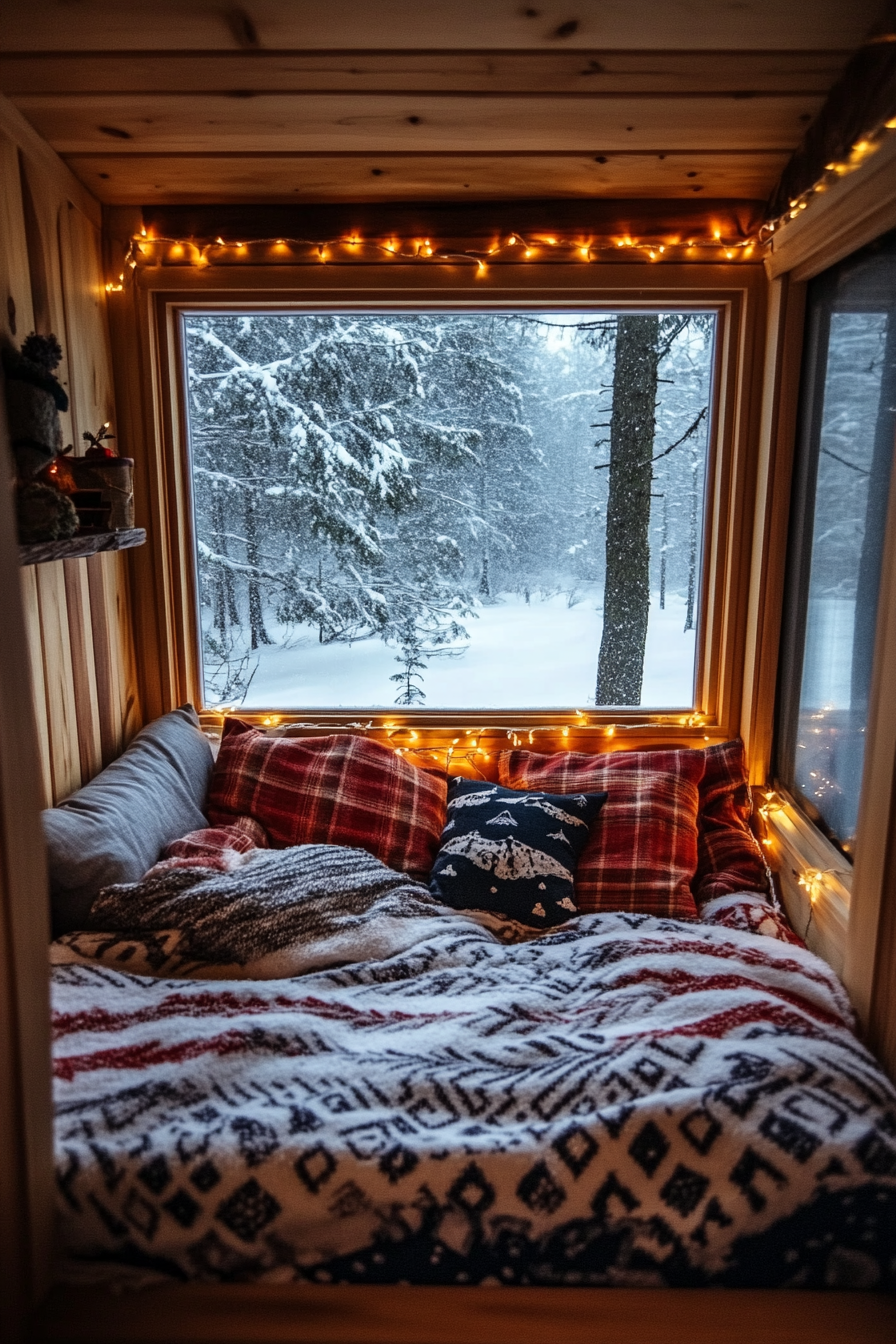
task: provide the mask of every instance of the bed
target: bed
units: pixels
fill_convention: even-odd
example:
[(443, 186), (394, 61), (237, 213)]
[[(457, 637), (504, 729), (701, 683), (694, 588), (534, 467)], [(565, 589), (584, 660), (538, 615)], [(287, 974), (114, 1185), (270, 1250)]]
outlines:
[[(716, 863), (697, 884), (708, 897), (691, 918), (600, 907), (542, 929), (498, 911), (446, 905), (415, 872), (400, 871), (361, 846), (314, 838), (272, 846), (220, 813), (136, 880), (105, 885), (80, 927), (61, 932), (52, 946), (57, 1170), (62, 1282), (138, 1285), (188, 1281), (659, 1287), (775, 1287), (893, 1289), (896, 1278), (896, 1092), (856, 1037), (846, 995), (830, 968), (804, 948), (764, 891), (719, 891), (720, 852), (735, 872), (729, 840), (694, 840)], [(385, 791), (361, 790), (390, 834)], [(528, 763), (508, 759), (508, 777)]]

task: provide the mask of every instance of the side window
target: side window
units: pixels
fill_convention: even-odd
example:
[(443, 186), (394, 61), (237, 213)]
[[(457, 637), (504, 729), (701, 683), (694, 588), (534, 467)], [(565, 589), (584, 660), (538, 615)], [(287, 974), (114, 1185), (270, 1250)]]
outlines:
[(815, 279), (810, 285), (791, 524), (777, 725), (776, 770), (778, 779), (848, 856), (854, 848), (864, 756), (884, 535), (896, 436), (896, 234), (891, 233)]
[(705, 483), (713, 414), (716, 311), (689, 311), (428, 311), (184, 313), (183, 336), (205, 707), (240, 704), (247, 709), (530, 709), (613, 706), (692, 710), (700, 615)]

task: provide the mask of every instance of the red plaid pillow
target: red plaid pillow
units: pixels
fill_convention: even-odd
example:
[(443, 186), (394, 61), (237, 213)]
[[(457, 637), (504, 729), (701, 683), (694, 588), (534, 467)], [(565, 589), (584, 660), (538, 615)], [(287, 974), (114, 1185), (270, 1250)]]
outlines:
[(690, 884), (697, 867), (697, 821), (700, 783), (704, 765), (702, 753), (686, 750), (651, 753), (615, 753), (596, 755), (563, 752), (548, 756), (522, 751), (501, 752), (499, 759), (499, 781), (508, 788), (549, 791), (556, 794), (607, 791), (608, 798), (575, 872), (576, 899), (581, 912), (628, 911), (695, 920), (697, 913)]
[(213, 825), (227, 824), (240, 815), (249, 815), (263, 825), (274, 848), (304, 843), (326, 843), (364, 848), (391, 868), (427, 880), (446, 820), (447, 777), (444, 771), (418, 769), (382, 745), (346, 733), (316, 738), (273, 738), (237, 720), (227, 720), (209, 791), (208, 816)]
[(770, 892), (768, 871), (761, 849), (750, 828), (752, 798), (747, 775), (743, 743), (738, 739), (704, 749), (705, 769), (700, 791), (701, 798), (698, 834), (698, 864), (693, 887), (698, 906), (723, 895), (743, 891)]

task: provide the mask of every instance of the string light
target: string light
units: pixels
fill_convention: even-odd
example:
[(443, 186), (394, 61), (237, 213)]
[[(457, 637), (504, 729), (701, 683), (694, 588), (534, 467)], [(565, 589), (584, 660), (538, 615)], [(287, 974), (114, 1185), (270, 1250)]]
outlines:
[(773, 790), (767, 790), (764, 795), (764, 802), (760, 805), (758, 810), (761, 817), (766, 821), (773, 815), (774, 815), (786, 809), (786, 802)]
[(806, 891), (811, 905), (816, 903), (826, 876), (834, 871), (808, 868), (799, 872), (795, 871), (797, 877), (798, 885)]
[[(281, 714), (264, 714), (257, 719), (263, 726), (279, 728), (280, 733), (303, 732), (327, 734), (341, 732), (383, 733), (390, 741), (408, 748), (408, 744), (419, 742), (429, 731), (449, 739), (451, 748), (483, 750), (483, 739), (491, 738), (521, 746), (524, 741), (535, 746), (538, 738), (566, 739), (572, 734), (590, 737), (613, 737), (618, 733), (639, 732), (689, 726), (703, 726), (705, 715), (696, 713), (685, 717), (659, 713), (635, 720), (619, 722), (592, 722), (582, 709), (569, 711), (568, 722), (558, 719), (520, 726), (496, 723), (465, 726), (448, 723), (434, 723), (430, 729), (418, 723), (416, 727), (393, 720), (315, 721), (292, 719)], [(221, 717), (239, 712), (239, 705), (223, 704), (215, 707), (212, 713)], [(430, 741), (423, 746), (412, 749), (427, 753), (435, 749)]]
[[(491, 760), (494, 753), (482, 739), (494, 738), (516, 749), (524, 745), (546, 747), (567, 746), (571, 728), (577, 735), (597, 736), (612, 740), (618, 732), (652, 730), (680, 726), (685, 721), (674, 715), (657, 714), (642, 720), (619, 723), (591, 722), (583, 710), (570, 711), (570, 723), (551, 721), (516, 728), (502, 724), (460, 728), (442, 724), (433, 725), (432, 731), (440, 736), (452, 734), (450, 742), (440, 745), (426, 740), (426, 728), (412, 728), (393, 719), (384, 720), (324, 721), (292, 720), (280, 714), (263, 714), (254, 721), (275, 736), (348, 732), (374, 735), (383, 734), (394, 753), (401, 758), (419, 761), (423, 765), (439, 764), (447, 771), (467, 766), (479, 777), (486, 778), (479, 765)], [(227, 716), (240, 713), (240, 705), (223, 703), (212, 711), (222, 724)], [(537, 744), (537, 736), (546, 737), (551, 741)]]
[[(477, 249), (442, 249), (428, 239), (409, 245), (392, 238), (386, 241), (362, 239), (357, 233), (321, 240), (301, 238), (257, 238), (229, 243), (218, 233), (212, 241), (190, 240), (191, 264), (203, 269), (214, 261), (227, 261), (226, 253), (234, 250), (242, 260), (256, 248), (272, 246), (277, 252), (298, 254), (275, 258), (276, 263), (300, 263), (305, 258), (324, 262), (334, 260), (360, 262), (384, 256), (400, 261), (448, 265), (463, 263), (474, 265), (477, 277), (487, 273), (484, 257), (508, 261), (532, 261), (538, 244), (560, 250), (566, 260), (587, 264), (602, 254), (633, 253), (652, 262), (690, 257), (699, 249), (711, 254), (707, 259), (733, 261), (750, 260), (758, 247), (768, 247), (775, 233), (805, 212), (814, 196), (822, 193), (842, 177), (860, 168), (896, 128), (896, 116), (889, 118), (852, 144), (844, 158), (829, 161), (817, 181), (791, 200), (779, 216), (765, 220), (753, 236), (727, 240), (717, 226), (708, 237), (691, 237), (684, 243), (671, 239), (598, 238), (587, 244), (548, 233), (533, 241), (516, 231), (484, 251)], [(155, 236), (143, 226), (131, 240), (125, 258), (125, 269), (116, 282), (105, 283), (106, 293), (120, 292), (124, 287), (125, 271), (167, 260), (187, 261), (186, 249), (182, 239)]]
[(789, 200), (787, 208), (778, 216), (765, 222), (760, 228), (757, 241), (761, 243), (767, 243), (773, 234), (807, 209), (813, 197), (826, 191), (837, 181), (857, 169), (884, 144), (890, 132), (896, 131), (896, 117), (891, 117), (853, 143), (843, 158), (829, 161), (818, 179), (797, 196)]
[[(655, 262), (662, 258), (670, 261), (701, 248), (710, 252), (709, 260), (742, 259), (751, 256), (761, 240), (759, 234), (747, 238), (725, 239), (717, 228), (710, 237), (690, 239), (686, 246), (675, 240), (620, 238), (597, 238), (588, 243), (551, 234), (533, 241), (516, 231), (486, 249), (440, 248), (429, 238), (401, 242), (394, 236), (384, 240), (364, 239), (356, 233), (320, 240), (294, 237), (258, 238), (228, 242), (218, 233), (211, 240), (192, 239), (186, 243), (181, 239), (153, 235), (142, 225), (140, 232), (132, 237), (125, 259), (126, 266), (157, 265), (161, 262), (190, 264), (200, 268), (233, 260), (246, 261), (257, 255), (262, 264), (300, 264), (305, 261), (358, 263), (383, 258), (399, 261), (444, 265), (471, 264), (479, 278), (487, 273), (486, 258), (507, 263), (533, 260), (540, 244), (554, 249), (564, 260), (587, 265), (603, 254), (627, 253)], [(112, 293), (123, 287), (123, 274), (118, 285), (110, 282), (105, 288)]]

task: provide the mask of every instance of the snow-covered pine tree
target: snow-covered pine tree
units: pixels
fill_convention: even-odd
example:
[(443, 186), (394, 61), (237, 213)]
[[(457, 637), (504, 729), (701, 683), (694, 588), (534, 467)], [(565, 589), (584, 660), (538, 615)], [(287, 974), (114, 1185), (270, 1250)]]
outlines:
[[(263, 606), (284, 623), (315, 622), (324, 640), (353, 640), (374, 634), (398, 642), (410, 616), (430, 653), (466, 637), (462, 620), (472, 612), (472, 592), (458, 535), (475, 535), (483, 520), (471, 517), (470, 501), (442, 488), (446, 479), (476, 471), (483, 434), (462, 415), (456, 365), (463, 339), (446, 338), (446, 323), (437, 317), (252, 316), (191, 317), (187, 331), (196, 506), (201, 520), (199, 555), (204, 599), (214, 606), (217, 626), (223, 622), (229, 584), (243, 584), (242, 613), (253, 649), (266, 640)], [(477, 395), (499, 402), (507, 381), (479, 362)]]

